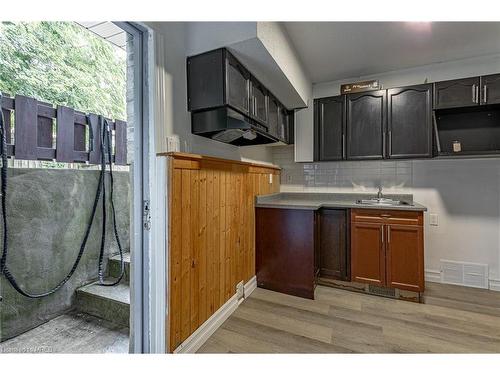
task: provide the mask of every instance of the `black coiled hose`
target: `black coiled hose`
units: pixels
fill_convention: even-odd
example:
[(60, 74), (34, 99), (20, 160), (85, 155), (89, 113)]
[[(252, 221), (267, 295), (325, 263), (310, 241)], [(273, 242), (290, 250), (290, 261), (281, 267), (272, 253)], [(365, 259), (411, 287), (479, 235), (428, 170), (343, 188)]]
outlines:
[[(7, 173), (8, 169), (7, 158), (7, 146), (5, 125), (3, 115), (3, 111), (1, 110), (2, 96), (0, 92), (0, 139), (1, 169), (0, 173), (1, 177), (0, 193), (1, 195), (1, 210), (3, 222), (2, 255), (0, 259), (0, 274), (4, 275), (14, 289), (22, 295), (29, 298), (41, 298), (53, 294), (63, 286), (72, 276), (76, 270), (85, 250), (97, 209), (98, 202), (102, 192), (103, 216), (101, 242), (98, 273), (99, 279), (99, 284), (107, 286), (112, 286), (117, 284), (122, 280), (125, 270), (124, 266), (123, 253), (117, 230), (115, 216), (115, 210), (113, 200), (113, 184), (111, 152), (110, 131), (108, 121), (100, 115), (99, 120), (101, 139), (101, 145), (100, 149), (101, 159), (101, 168), (95, 198), (93, 204), (89, 222), (85, 231), (84, 237), (77, 256), (70, 271), (58, 284), (48, 291), (41, 293), (30, 293), (21, 288), (10, 271), (7, 266), (8, 244), (8, 229), (6, 213)], [(110, 169), (110, 193), (112, 213), (113, 228), (120, 254), (121, 268), (120, 275), (116, 281), (108, 284), (104, 283), (103, 270), (102, 272), (105, 240), (106, 224), (106, 205), (105, 182), (106, 157), (105, 148), (106, 146)]]

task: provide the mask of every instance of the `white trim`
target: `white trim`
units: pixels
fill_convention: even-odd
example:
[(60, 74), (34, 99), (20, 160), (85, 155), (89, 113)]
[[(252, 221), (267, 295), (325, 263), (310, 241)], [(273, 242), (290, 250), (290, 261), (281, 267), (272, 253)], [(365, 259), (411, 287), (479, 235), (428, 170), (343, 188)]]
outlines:
[(166, 311), (168, 311), (168, 299), (166, 298), (167, 272), (166, 243), (168, 240), (168, 231), (166, 231), (166, 212), (167, 208), (166, 201), (167, 184), (166, 177), (167, 157), (155, 157), (155, 175), (154, 173), (155, 184), (151, 188), (151, 193), (153, 204), (150, 205), (152, 246), (150, 256), (151, 272), (150, 291), (159, 291), (151, 295), (150, 322), (150, 353), (165, 353), (165, 334), (160, 334), (165, 332)]
[(441, 279), (441, 272), (438, 270), (430, 269), (426, 269), (425, 272), (425, 281), (440, 283), (442, 282)]
[(500, 279), (489, 279), (489, 289), (495, 291), (500, 291)]
[(257, 287), (257, 285), (256, 276), (253, 276), (244, 286), (244, 297), (245, 299), (249, 297)]
[(244, 285), (244, 298), (238, 299), (236, 293), (192, 334), (180, 345), (174, 350), (174, 354), (183, 353), (195, 353), (208, 339), (232, 314), (237, 308), (239, 304), (249, 297), (252, 292), (256, 289), (257, 285), (255, 275)]

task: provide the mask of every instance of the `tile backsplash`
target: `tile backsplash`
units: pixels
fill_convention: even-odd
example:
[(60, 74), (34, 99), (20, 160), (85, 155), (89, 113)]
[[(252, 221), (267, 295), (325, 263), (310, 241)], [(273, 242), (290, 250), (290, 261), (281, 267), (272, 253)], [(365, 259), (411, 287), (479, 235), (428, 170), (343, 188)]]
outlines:
[(312, 191), (319, 192), (336, 190), (359, 192), (375, 192), (380, 184), (386, 192), (407, 192), (413, 185), (412, 161), (354, 161), (307, 163), (294, 163), (294, 145), (289, 146), (273, 147), (273, 162), (282, 168), (281, 181), (282, 191)]

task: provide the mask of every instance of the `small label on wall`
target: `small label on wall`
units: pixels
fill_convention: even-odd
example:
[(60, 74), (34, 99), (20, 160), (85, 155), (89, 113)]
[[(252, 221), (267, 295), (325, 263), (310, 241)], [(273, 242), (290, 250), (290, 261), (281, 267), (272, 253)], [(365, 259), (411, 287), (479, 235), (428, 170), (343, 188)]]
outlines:
[(378, 80), (368, 80), (370, 81), (365, 81), (346, 84), (342, 84), (340, 88), (341, 95), (342, 94), (362, 92), (381, 89), (381, 87)]
[(459, 141), (453, 141), (453, 152), (461, 152), (462, 150), (461, 146), (461, 142)]

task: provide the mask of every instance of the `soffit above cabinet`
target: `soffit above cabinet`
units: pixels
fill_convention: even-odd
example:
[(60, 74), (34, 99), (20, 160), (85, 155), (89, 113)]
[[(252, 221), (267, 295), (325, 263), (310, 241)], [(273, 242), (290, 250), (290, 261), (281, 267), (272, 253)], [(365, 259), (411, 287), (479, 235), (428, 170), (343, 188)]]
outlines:
[[(280, 26), (266, 28), (266, 34), (259, 36), (258, 29), (264, 23), (250, 22), (188, 22), (188, 27), (186, 53), (190, 56), (209, 51), (221, 47), (225, 47), (260, 81), (264, 83), (274, 96), (288, 108), (301, 108), (307, 106), (307, 100), (310, 96), (311, 85), (295, 55), (291, 52), (284, 60), (282, 50), (275, 46), (288, 43), (287, 36), (283, 35), (284, 31)], [(288, 67), (293, 65), (294, 69)], [(272, 22), (267, 24), (277, 24)], [(272, 44), (273, 39), (275, 49)]]
[(464, 59), (481, 56), (500, 54), (500, 45), (498, 37), (500, 33), (500, 22), (285, 22), (284, 26), (309, 76), (313, 83), (332, 81), (352, 77), (371, 75), (430, 64)]

